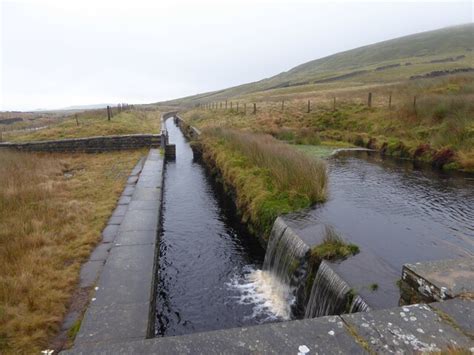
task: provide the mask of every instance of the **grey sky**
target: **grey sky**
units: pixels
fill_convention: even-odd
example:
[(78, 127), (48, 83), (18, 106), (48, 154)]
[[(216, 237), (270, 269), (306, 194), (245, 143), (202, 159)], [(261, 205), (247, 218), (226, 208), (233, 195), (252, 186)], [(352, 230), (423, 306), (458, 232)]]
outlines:
[(359, 46), (409, 34), (473, 21), (472, 2), (405, 2), (391, 3), (369, 2), (263, 1), (91, 1), (15, 1), (1, 0), (1, 73), (0, 110), (27, 110), (41, 108), (58, 108), (73, 105), (122, 102), (135, 103), (154, 102), (227, 87), (268, 77), (307, 61)]

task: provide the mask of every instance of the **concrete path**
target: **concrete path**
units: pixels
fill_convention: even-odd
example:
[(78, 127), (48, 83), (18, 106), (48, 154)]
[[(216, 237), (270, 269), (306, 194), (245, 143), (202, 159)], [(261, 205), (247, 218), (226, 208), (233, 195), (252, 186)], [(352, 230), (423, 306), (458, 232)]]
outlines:
[(86, 344), (109, 343), (144, 339), (154, 333), (155, 294), (156, 248), (161, 208), (164, 161), (158, 149), (151, 149), (139, 176), (132, 174), (128, 181), (137, 183), (126, 186), (112, 219), (112, 223), (107, 226), (103, 233), (103, 243), (92, 254), (87, 266), (93, 268), (96, 262), (106, 261), (95, 288), (95, 293), (87, 310), (74, 343), (75, 347)]

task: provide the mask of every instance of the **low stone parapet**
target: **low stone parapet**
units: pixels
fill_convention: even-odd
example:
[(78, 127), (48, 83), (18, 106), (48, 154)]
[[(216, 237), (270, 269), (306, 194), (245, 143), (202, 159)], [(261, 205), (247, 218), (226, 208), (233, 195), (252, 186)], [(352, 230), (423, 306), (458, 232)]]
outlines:
[(160, 146), (161, 139), (161, 135), (157, 134), (134, 134), (132, 135), (95, 136), (97, 137), (76, 138), (59, 140), (37, 141), (18, 143), (10, 142), (0, 143), (0, 149), (10, 149), (20, 151), (55, 152), (75, 152), (94, 153), (117, 150), (125, 150), (141, 148), (155, 148)]

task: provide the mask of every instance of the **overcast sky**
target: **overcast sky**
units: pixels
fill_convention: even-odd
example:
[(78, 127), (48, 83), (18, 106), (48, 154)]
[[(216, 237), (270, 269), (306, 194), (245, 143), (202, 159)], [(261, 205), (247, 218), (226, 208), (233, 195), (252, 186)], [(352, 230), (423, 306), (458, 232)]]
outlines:
[(369, 2), (269, 1), (139, 1), (64, 0), (60, 1), (1, 1), (1, 69), (0, 110), (28, 110), (40, 108), (59, 108), (73, 105), (126, 102), (131, 103), (149, 103), (219, 89), (271, 76), (305, 62), (337, 52), (405, 35), (473, 21), (472, 2)]

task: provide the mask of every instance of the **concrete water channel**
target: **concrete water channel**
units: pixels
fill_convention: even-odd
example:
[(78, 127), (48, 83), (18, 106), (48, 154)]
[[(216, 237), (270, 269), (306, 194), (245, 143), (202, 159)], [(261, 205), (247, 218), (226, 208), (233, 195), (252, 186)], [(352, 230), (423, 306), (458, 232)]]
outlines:
[[(172, 121), (168, 120), (169, 143), (176, 145), (176, 160), (166, 163), (158, 150), (151, 150), (147, 159), (134, 169), (110, 225), (103, 231), (108, 253), (104, 252), (105, 263), (95, 286), (95, 292), (70, 353), (86, 354), (147, 353), (179, 354), (184, 353), (214, 354), (229, 353), (344, 353), (437, 351), (448, 347), (474, 350), (474, 307), (472, 299), (474, 272), (471, 197), (472, 192), (469, 180), (466, 189), (450, 180), (434, 180), (416, 171), (381, 166), (380, 162), (335, 160), (331, 175), (340, 188), (331, 187), (331, 200), (324, 206), (282, 218), (274, 227), (271, 238), (280, 238), (288, 253), (304, 261), (307, 248), (317, 243), (327, 225), (340, 231), (346, 239), (355, 238), (362, 250), (360, 255), (337, 264), (325, 263), (333, 278), (323, 281), (335, 289), (317, 295), (335, 299), (324, 300), (337, 306), (337, 297), (346, 302), (344, 292), (355, 289), (368, 305), (364, 312), (342, 315), (331, 315), (300, 320), (290, 320), (278, 315), (271, 300), (258, 292), (247, 276), (256, 272), (272, 274), (272, 268), (286, 269), (265, 260), (269, 253), (282, 254), (283, 247), (271, 247), (265, 252), (235, 219), (232, 205), (199, 162), (194, 160), (189, 145)], [(394, 281), (401, 277), (427, 304), (397, 307), (400, 294)], [(365, 179), (376, 201), (364, 197), (363, 185), (365, 177), (372, 177), (373, 186)], [(376, 236), (388, 237), (390, 227), (403, 234), (402, 239), (377, 240)], [(387, 200), (393, 209), (384, 213), (377, 212)], [(366, 285), (377, 281), (378, 291), (370, 290)], [(462, 258), (438, 263), (432, 260), (458, 257)], [(370, 226), (372, 222), (386, 220), (385, 224)], [(347, 169), (353, 163), (360, 169)], [(381, 186), (389, 187), (384, 195)], [(321, 279), (328, 275), (326, 270)]]

